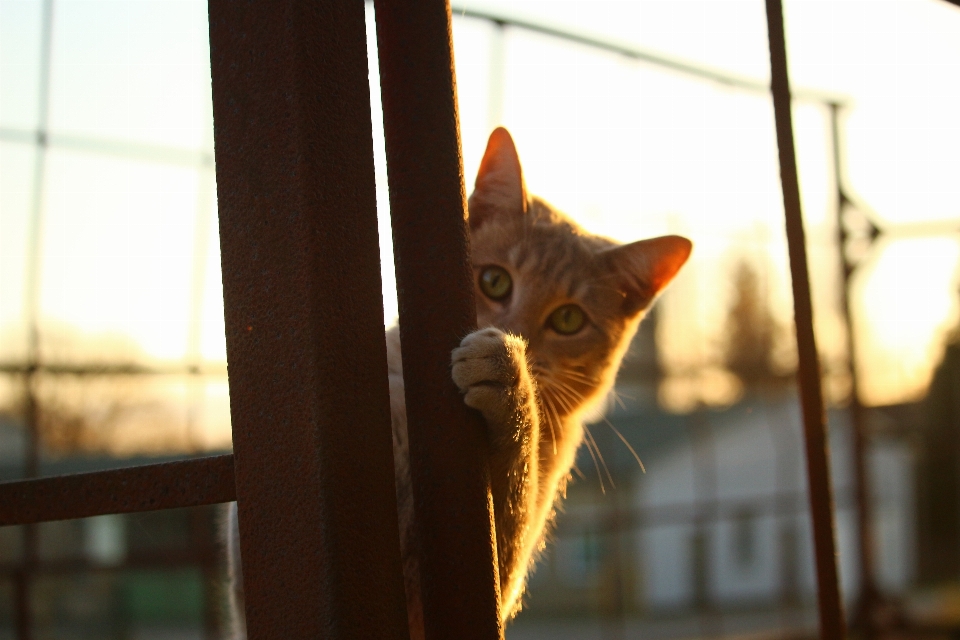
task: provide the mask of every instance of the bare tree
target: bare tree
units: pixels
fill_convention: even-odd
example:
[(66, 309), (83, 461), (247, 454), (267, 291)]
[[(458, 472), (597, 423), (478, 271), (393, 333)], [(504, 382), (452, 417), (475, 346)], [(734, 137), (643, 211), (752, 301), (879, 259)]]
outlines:
[(774, 369), (771, 357), (777, 336), (780, 329), (770, 310), (768, 295), (757, 269), (751, 262), (745, 259), (739, 259), (732, 270), (734, 296), (727, 316), (726, 331), (727, 340), (724, 350), (724, 362), (727, 369), (739, 377), (746, 388), (754, 387), (778, 381), (783, 377)]

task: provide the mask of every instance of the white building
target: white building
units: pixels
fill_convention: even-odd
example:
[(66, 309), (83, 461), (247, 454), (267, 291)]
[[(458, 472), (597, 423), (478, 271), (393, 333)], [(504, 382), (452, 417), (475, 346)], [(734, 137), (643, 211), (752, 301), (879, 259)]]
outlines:
[[(629, 617), (676, 617), (691, 611), (768, 611), (786, 606), (812, 607), (816, 597), (811, 529), (806, 488), (805, 454), (799, 406), (795, 396), (786, 394), (774, 399), (751, 398), (725, 410), (706, 410), (685, 416), (669, 415), (656, 409), (620, 408), (608, 418), (638, 452), (646, 468), (645, 474), (610, 428), (601, 422), (591, 428), (617, 486), (614, 490), (602, 465), (596, 467), (585, 449), (577, 459), (583, 478), (576, 478), (558, 520), (557, 531), (531, 581), (529, 603), (532, 613), (609, 614), (612, 610)], [(885, 593), (897, 595), (912, 585), (916, 571), (916, 545), (913, 458), (905, 440), (875, 436), (868, 456), (872, 480), (878, 580)], [(849, 604), (857, 597), (859, 576), (849, 423), (845, 410), (828, 412), (842, 589)], [(873, 411), (869, 418), (875, 422), (881, 414)]]
[[(633, 541), (644, 564), (638, 606), (655, 610), (686, 608), (698, 604), (727, 608), (776, 604), (783, 601), (814, 599), (815, 585), (811, 528), (807, 507), (806, 472), (799, 406), (793, 401), (743, 403), (727, 411), (701, 413), (689, 436), (648, 457), (647, 472), (633, 492), (633, 508), (651, 514), (651, 525), (634, 531)], [(901, 593), (910, 585), (915, 569), (912, 459), (906, 443), (891, 440), (874, 441), (869, 453), (869, 469), (873, 486), (874, 533), (877, 547), (877, 579), (886, 593)], [(845, 412), (833, 411), (829, 414), (832, 475), (837, 506), (836, 515), (842, 591), (849, 602), (856, 596), (860, 584), (849, 422)], [(657, 524), (655, 514), (685, 508), (698, 516), (688, 521)]]

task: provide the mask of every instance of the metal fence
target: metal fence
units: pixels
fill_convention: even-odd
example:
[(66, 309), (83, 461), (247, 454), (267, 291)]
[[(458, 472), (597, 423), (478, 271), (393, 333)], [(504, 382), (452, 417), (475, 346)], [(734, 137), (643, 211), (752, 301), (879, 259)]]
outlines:
[[(0, 484), (0, 525), (26, 524), (23, 559), (15, 570), (18, 637), (31, 638), (29, 591), (36, 564), (36, 522), (239, 501), (247, 620), (250, 637), (408, 637), (408, 628), (400, 565), (379, 281), (376, 209), (363, 4), (344, 2), (305, 6), (292, 2), (251, 7), (215, 0), (209, 6), (219, 207), (234, 454), (52, 478), (39, 478), (35, 377), (45, 369), (37, 353), (37, 298), (27, 307), (31, 336), (26, 364), (6, 367), (26, 382), (27, 480)], [(467, 255), (464, 192), (451, 50), (450, 9), (445, 2), (375, 2), (412, 463), (420, 540), (425, 632), (428, 638), (501, 638), (487, 472), (477, 456), (482, 428), (462, 404), (447, 371), (448, 353), (475, 322)], [(775, 110), (793, 278), (812, 513), (815, 533), (822, 638), (842, 638), (845, 627), (837, 580), (823, 406), (813, 333), (790, 118), (790, 99), (779, 1), (767, 1)], [(750, 91), (768, 91), (765, 85), (626, 48), (497, 16), (461, 11), (508, 28), (534, 29)], [(40, 123), (33, 137), (38, 148), (30, 247), (37, 247), (45, 149), (50, 145), (98, 145), (96, 141), (50, 137), (45, 129), (53, 0), (45, 2)], [(836, 119), (841, 103), (836, 97), (798, 93), (793, 97), (823, 101)], [(168, 150), (129, 146), (112, 150), (125, 155), (163, 155)], [(34, 253), (27, 270), (27, 291), (36, 292), (38, 264)], [(169, 154), (171, 160), (210, 167), (211, 158)]]

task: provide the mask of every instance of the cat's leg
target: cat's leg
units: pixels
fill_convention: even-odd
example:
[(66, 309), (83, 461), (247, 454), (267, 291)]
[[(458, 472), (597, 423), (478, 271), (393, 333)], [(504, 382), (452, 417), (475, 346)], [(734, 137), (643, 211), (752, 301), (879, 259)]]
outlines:
[(538, 482), (539, 419), (535, 384), (527, 363), (525, 342), (522, 338), (505, 333), (495, 328), (485, 328), (469, 334), (452, 353), (452, 378), (464, 394), (465, 404), (482, 412), (487, 424), (491, 447), (490, 468), (499, 560), (502, 612), (505, 617), (511, 614), (523, 590), (528, 565), (540, 534), (534, 524), (538, 514), (539, 491)]
[(228, 593), (228, 631), (230, 640), (246, 640), (242, 574), (240, 557), (239, 532), (236, 502), (232, 502), (227, 506), (224, 527), (228, 564), (228, 575), (230, 583)]

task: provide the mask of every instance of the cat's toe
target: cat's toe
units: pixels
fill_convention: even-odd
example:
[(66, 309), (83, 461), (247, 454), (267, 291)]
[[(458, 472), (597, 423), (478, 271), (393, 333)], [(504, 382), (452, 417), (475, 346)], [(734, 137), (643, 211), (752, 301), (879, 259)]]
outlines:
[(484, 386), (507, 387), (513, 386), (517, 380), (519, 368), (525, 347), (523, 340), (494, 328), (486, 328), (474, 332), (463, 339), (460, 346), (452, 351), (452, 378), (462, 392), (466, 393), (471, 387), (478, 385)]
[(498, 386), (479, 384), (468, 387), (464, 392), (464, 402), (467, 406), (478, 410), (486, 416), (491, 415), (495, 412), (500, 413), (504, 404), (505, 394), (503, 388)]
[(494, 327), (487, 327), (472, 332), (462, 339), (460, 346), (452, 351), (452, 359), (454, 363), (461, 359), (482, 356), (495, 355), (507, 341), (508, 334)]

